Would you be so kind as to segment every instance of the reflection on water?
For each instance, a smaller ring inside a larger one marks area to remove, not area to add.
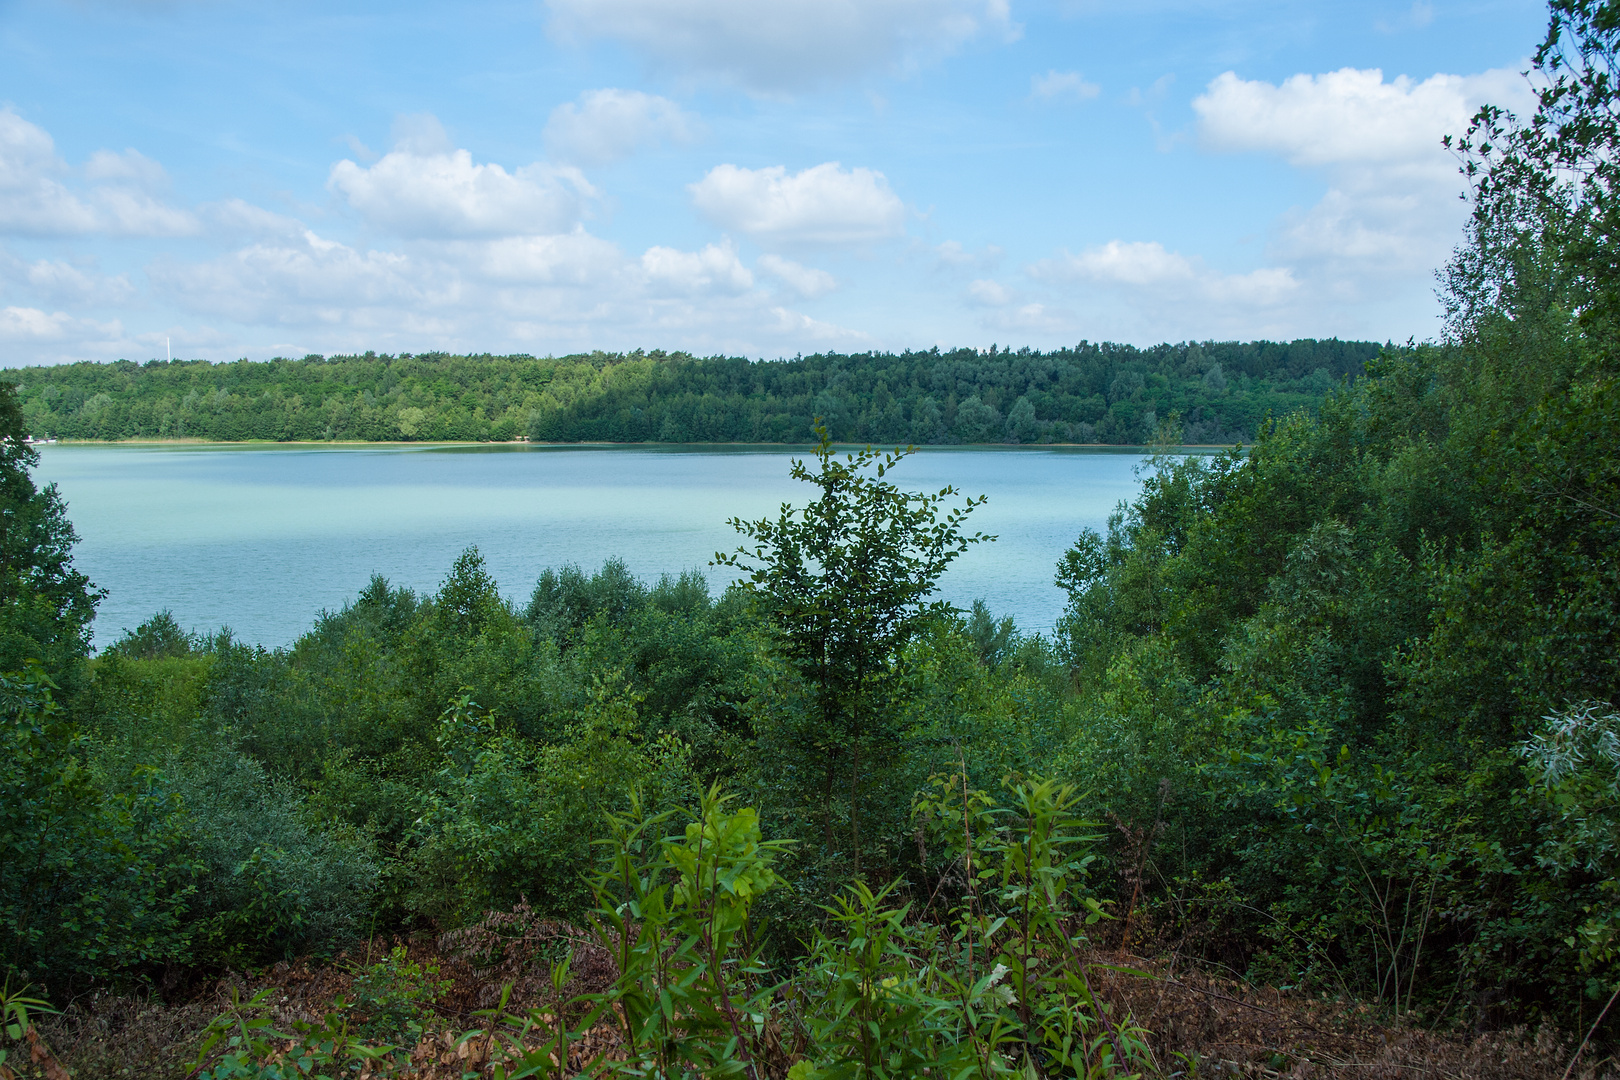
[[[290,644],[322,609],[336,609],[378,571],[398,585],[433,591],[463,548],[476,543],[507,596],[524,601],[542,569],[572,562],[591,570],[615,554],[643,578],[700,566],[718,591],[730,574],[707,566],[716,549],[732,550],[739,540],[725,520],[771,515],[783,501],[805,502],[815,489],[787,478],[790,459],[806,452],[779,447],[277,446],[55,446],[42,448],[38,480],[58,483],[79,536],[76,564],[109,593],[95,625],[100,646],[162,607],[171,608],[182,625],[206,630],[227,624],[243,639],[271,646]],[[963,606],[982,596],[997,614],[1012,614],[1024,630],[1047,630],[1061,611],[1063,596],[1052,582],[1055,563],[1082,527],[1102,528],[1110,510],[1137,491],[1141,451],[930,448],[909,458],[888,477],[909,490],[936,490],[947,485],[990,500],[969,518],[972,528],[999,535],[999,541],[970,550],[944,578],[944,596]]]

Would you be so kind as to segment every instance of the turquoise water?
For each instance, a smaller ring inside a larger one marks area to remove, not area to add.
[[[725,519],[771,515],[783,501],[806,502],[815,490],[786,476],[794,451],[781,448],[648,447],[402,446],[330,447],[55,445],[42,448],[37,480],[57,483],[79,536],[75,563],[108,593],[94,627],[99,647],[164,607],[184,626],[205,631],[228,625],[241,639],[271,646],[291,644],[323,609],[337,609],[379,571],[397,585],[433,591],[463,548],[476,543],[506,595],[524,602],[541,570],[573,562],[591,571],[613,555],[644,579],[698,566],[718,592],[731,574],[706,566],[716,550],[733,550],[739,539]],[[1029,449],[920,451],[888,475],[909,490],[936,490],[948,484],[990,501],[970,516],[971,527],[1001,537],[964,555],[943,580],[943,596],[965,606],[978,597],[1026,630],[1050,631],[1065,599],[1052,582],[1056,562],[1083,526],[1101,528],[1115,504],[1137,492],[1140,452]]]

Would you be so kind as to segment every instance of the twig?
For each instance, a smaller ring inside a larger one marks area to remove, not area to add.
[[[1565,493],[1559,493],[1561,497],[1566,499],[1592,511],[1616,520],[1620,520],[1620,515],[1601,507],[1597,506]]]
[[[950,871],[960,862],[962,857],[955,858],[942,871],[938,882],[918,920],[924,920],[931,910],[932,904],[937,897],[938,893],[943,886]]]
[[[1561,1080],[1568,1080],[1575,1066],[1596,1030],[1617,998],[1620,998],[1620,985],[1616,989],[1591,1027],[1562,1075]]]

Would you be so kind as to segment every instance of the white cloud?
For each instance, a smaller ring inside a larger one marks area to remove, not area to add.
[[[183,236],[198,233],[199,223],[191,212],[170,207],[142,190],[107,185],[94,191],[94,201],[98,215],[98,230],[118,235],[137,236]]]
[[[99,150],[92,153],[84,168],[86,178],[93,181],[127,184],[146,190],[161,190],[168,187],[169,180],[166,172],[160,164],[131,148],[121,152]]]
[[[106,355],[106,347],[124,343],[123,327],[117,320],[101,321],[78,317],[62,311],[48,312],[35,307],[0,306],[0,342],[8,346],[8,352],[18,360],[36,363],[55,363],[87,358],[87,355]]]
[[[906,210],[882,173],[859,167],[845,171],[837,162],[829,162],[789,175],[783,165],[754,170],[726,164],[715,167],[700,181],[689,186],[695,207],[715,224],[751,235],[764,242],[843,244],[870,242],[896,236],[903,231]]]
[[[993,307],[1003,307],[1013,302],[1012,293],[1002,284],[990,279],[978,279],[970,283],[967,292],[968,300],[975,305]]]
[[[1198,116],[1201,144],[1212,150],[1273,152],[1299,167],[1344,164],[1443,168],[1450,157],[1440,146],[1442,135],[1461,133],[1481,103],[1510,104],[1526,96],[1523,80],[1514,72],[1502,69],[1471,77],[1437,74],[1419,83],[1403,75],[1385,83],[1382,71],[1347,68],[1321,75],[1297,74],[1278,85],[1241,79],[1231,71],[1216,77],[1192,104]]]
[[[1162,243],[1115,240],[1076,252],[1065,251],[1024,267],[1032,288],[1047,295],[1029,298],[1016,297],[1007,289],[1005,305],[984,303],[983,326],[1049,334],[1080,333],[1097,340],[1156,341],[1217,337],[1292,337],[1333,333],[1346,324],[1314,279],[1300,277],[1292,266],[1267,266],[1244,272],[1226,272],[1208,266],[1202,259],[1166,248]],[[986,302],[997,297],[988,288],[982,295]]]
[[[62,337],[66,326],[73,320],[63,312],[48,313],[40,309],[8,306],[0,310],[0,341],[35,340],[50,340]]]
[[[809,299],[821,296],[837,288],[838,282],[832,274],[820,269],[807,266],[768,252],[757,260],[758,268],[785,283],[802,297]]]
[[[424,253],[445,262],[470,277],[490,282],[511,285],[580,287],[609,281],[620,268],[624,258],[617,246],[589,233],[580,225],[570,232],[556,235],[507,237],[486,241],[455,242]]]
[[[267,210],[238,198],[231,198],[221,202],[203,207],[200,211],[213,229],[215,236],[249,235],[287,237],[301,237],[305,229],[304,224],[294,218]]]
[[[988,269],[998,265],[1005,253],[1001,247],[991,244],[985,246],[976,252],[968,250],[958,241],[950,240],[934,246],[930,249],[934,257],[936,270],[960,270],[966,268]]]
[[[1045,264],[1045,274],[1060,272],[1075,277],[1095,282],[1139,286],[1191,281],[1196,276],[1191,260],[1177,253],[1169,252],[1158,242],[1123,242],[1115,240],[1077,255],[1065,253],[1060,261]]]
[[[661,246],[650,247],[641,257],[641,268],[649,284],[658,292],[689,295],[709,292],[734,294],[748,291],[754,284],[753,274],[740,262],[734,245],[729,240],[720,245],[709,244],[698,252],[687,252]]]
[[[701,135],[701,123],[669,99],[638,91],[607,88],[581,93],[578,103],[566,103],[552,110],[543,137],[556,158],[582,165],[602,165],[621,160],[642,147],[665,141],[676,144],[690,144]]]
[[[1318,75],[1298,74],[1278,84],[1244,80],[1230,71],[1219,76],[1193,102],[1201,146],[1215,152],[1257,152],[1277,155],[1296,167],[1322,172],[1330,187],[1316,206],[1285,213],[1271,248],[1274,258],[1334,267],[1345,287],[1383,289],[1391,275],[1425,274],[1444,261],[1455,242],[1467,209],[1457,198],[1463,187],[1454,157],[1440,144],[1443,135],[1461,133],[1476,110],[1486,102],[1521,109],[1530,102],[1530,90],[1516,70],[1500,69],[1469,76],[1437,74],[1419,82],[1403,75],[1386,81],[1381,70],[1346,69]]]
[[[1101,91],[1100,86],[1085,80],[1078,71],[1062,72],[1050,70],[1045,76],[1038,75],[1031,78],[1031,98],[1043,100],[1055,100],[1066,99],[1084,101],[1097,97]]]
[[[136,290],[125,275],[107,276],[87,267],[60,260],[42,259],[27,263],[0,252],[0,282],[11,291],[35,297],[52,306],[104,306],[126,302],[134,297]]]
[[[794,92],[881,71],[898,71],[940,56],[988,30],[1012,38],[1019,32],[1010,21],[1007,0],[774,0],[768,4],[750,0],[548,0],[554,31],[568,38],[606,38],[627,44],[656,65],[699,78],[730,83],[763,93]]]
[[[1049,333],[1071,331],[1077,326],[1072,313],[1037,302],[1031,302],[1020,305],[1003,307],[989,312],[982,321],[982,325],[998,330],[1008,330],[1029,333]]]
[[[873,339],[869,334],[810,317],[783,307],[774,307],[770,313],[775,319],[774,330],[783,337],[792,340],[810,340],[824,342],[837,342],[849,344],[868,343]]]
[[[1516,72],[1501,69],[1476,75],[1386,79],[1378,70],[1345,69],[1323,74],[1299,74],[1275,84],[1222,73],[1194,101],[1199,145],[1208,153],[1265,153],[1323,178],[1325,191],[1315,204],[1288,210],[1277,217],[1260,267],[1243,272],[1218,272],[1199,259],[1153,242],[1114,241],[1037,262],[1025,269],[1030,279],[1085,308],[1087,332],[1118,332],[1136,340],[1236,332],[1244,336],[1293,336],[1303,333],[1385,336],[1387,306],[1429,287],[1430,273],[1448,257],[1468,208],[1457,197],[1463,185],[1455,159],[1440,145],[1443,134],[1461,131],[1477,108],[1487,101],[1523,111],[1529,91]]]
[[[165,335],[196,354],[218,357],[355,350],[506,349],[546,352],[655,343],[730,353],[792,352],[807,342],[865,342],[857,332],[782,307],[782,295],[818,296],[837,284],[826,272],[768,253],[750,270],[730,239],[687,250],[659,243],[633,256],[588,231],[580,219],[596,193],[576,169],[537,165],[514,169],[473,161],[428,114],[399,118],[391,151],[368,168],[342,161],[328,175],[329,189],[360,215],[359,238],[331,233],[341,222],[314,229],[296,218],[233,197],[180,211],[160,200],[169,180],[159,164],[134,151],[98,152],[77,169],[60,159],[48,134],[11,112],[0,111],[0,220],[7,228],[82,237],[185,231],[217,247],[212,256],[173,246],[144,267],[144,280],[100,271],[95,260],[62,252],[29,261],[0,248],[0,336],[9,364],[162,356]],[[905,212],[877,173],[830,166],[793,177],[777,170],[774,206],[755,207],[749,220],[767,236],[865,238],[897,229]],[[140,333],[88,315],[139,303]],[[638,102],[654,123],[674,116],[650,98]],[[574,119],[586,118],[603,100],[586,94]],[[787,284],[785,289],[757,288],[761,272]]]
[[[346,349],[504,348],[534,351],[626,347],[649,339],[701,350],[758,352],[770,342],[789,353],[806,341],[863,341],[855,332],[792,312],[756,283],[730,240],[689,252],[660,244],[628,258],[614,245],[580,228],[558,235],[411,242],[392,252],[334,242],[308,230],[295,238],[268,238],[206,262],[161,261],[147,270],[158,296],[198,317],[238,324],[250,335],[275,334],[277,342],[300,336],[305,344],[277,347],[284,352]]]
[[[8,108],[0,110],[0,232],[34,236],[102,234],[149,236],[188,235],[198,229],[194,216],[163,204],[146,189],[162,185],[165,179],[160,166],[132,150],[119,154],[98,150],[83,170],[94,186],[82,195],[70,189],[63,179],[72,172],[56,154],[53,140],[46,132]]]
[[[340,195],[371,224],[405,237],[447,238],[507,235],[535,235],[567,232],[579,220],[596,191],[576,169],[539,164],[521,167],[509,173],[497,163],[475,164],[468,149],[449,149],[442,127],[430,116],[402,118],[403,126],[396,124],[396,146],[369,168],[346,159],[331,168],[327,188]]]
[[[1009,331],[1024,334],[1066,334],[1078,327],[1072,313],[1063,307],[1055,308],[1046,303],[1024,299],[1016,291],[993,279],[981,278],[968,283],[965,298],[967,304],[980,310],[979,326],[998,332]]]
[[[1052,281],[1076,281],[1148,295],[1159,300],[1192,299],[1254,308],[1274,306],[1294,297],[1300,285],[1290,267],[1268,267],[1240,274],[1224,274],[1207,268],[1200,261],[1166,249],[1159,242],[1124,242],[1115,240],[1074,255],[1066,251],[1058,257],[1035,263],[1027,271],[1034,279]]]
[[[337,140],[347,146],[353,154],[363,162],[368,164],[377,160],[380,155],[374,151],[355,135],[351,134],[346,134]]]
[[[66,165],[56,155],[53,141],[46,132],[23,119],[10,109],[0,110],[0,230],[33,235],[85,233],[96,228],[96,214],[54,177],[66,172]]]
[[[403,312],[417,311],[445,293],[442,282],[436,291],[434,276],[402,254],[378,251],[361,251],[306,231],[298,244],[255,243],[203,264],[164,260],[150,266],[147,274],[162,294],[188,311],[250,324],[344,323],[355,313],[381,306]]]

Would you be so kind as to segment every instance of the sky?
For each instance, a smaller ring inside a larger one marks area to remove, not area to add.
[[[1526,0],[767,0],[461,0],[457,4],[342,0],[0,0],[0,364],[420,352],[560,354],[641,348],[773,358],[811,352],[1313,337],[1422,341],[1440,333],[1434,274],[1461,240],[1468,209],[1456,160],[1439,144],[1485,102],[1528,111],[1527,59],[1546,29],[1545,6]]]

